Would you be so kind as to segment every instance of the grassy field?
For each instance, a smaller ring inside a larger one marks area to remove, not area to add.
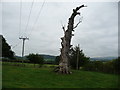
[[[65,75],[57,74],[53,72],[52,73],[53,68],[44,68],[46,67],[41,68],[25,67],[12,66],[8,65],[3,65],[2,78],[2,87],[5,88],[117,88],[118,81],[118,77],[116,75],[106,74],[95,72],[84,71],[72,70],[73,73],[70,75]]]
[[[22,66],[22,63],[14,62],[2,62],[2,65],[9,65],[18,66]],[[34,67],[34,64],[30,63],[24,63],[25,67],[31,67],[29,68]],[[42,67],[50,67],[59,66],[57,65],[47,64],[43,64],[45,65],[42,65]],[[39,67],[39,64],[35,64],[35,67]]]

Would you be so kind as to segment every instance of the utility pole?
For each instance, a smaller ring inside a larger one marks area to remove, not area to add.
[[[79,67],[78,67],[79,55],[79,43],[78,46],[77,57],[76,67],[77,71]]]
[[[25,37],[20,37],[18,38],[23,40],[22,52],[22,57],[23,59],[24,53],[24,48],[25,40],[29,40],[29,38]],[[23,64],[23,60],[22,59],[22,64]]]

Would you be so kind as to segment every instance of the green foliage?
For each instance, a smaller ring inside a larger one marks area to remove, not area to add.
[[[120,74],[120,57],[118,57],[118,59],[113,60],[114,65],[115,69],[115,72],[119,74]]]
[[[52,60],[48,60],[46,61],[45,59],[44,64],[53,64],[56,63]]]
[[[56,56],[55,60],[55,64],[58,65],[60,60],[60,56]]]
[[[76,70],[72,70],[73,73],[70,75],[63,75],[57,74],[53,72],[52,73],[52,68],[34,68],[11,66],[3,65],[2,80],[2,87],[5,88],[38,88],[117,88],[118,83],[118,79],[117,75],[107,74],[105,74],[97,72],[82,71]]]
[[[41,68],[41,66],[44,62],[44,60],[42,56],[38,54],[29,54],[29,55],[25,57],[29,58],[27,59],[31,61],[30,62],[35,64],[39,64],[40,66]]]
[[[9,58],[2,58],[2,61],[7,62],[14,61],[9,59]]]
[[[120,74],[120,57],[117,58],[119,59],[112,60],[104,63],[104,70],[103,68],[104,72],[112,73],[119,74]]]
[[[99,61],[91,61],[85,65],[84,65],[82,69],[84,70],[91,71],[95,71],[108,73],[119,74],[120,74],[120,58],[117,59],[105,62]]]
[[[92,71],[101,71],[99,72],[103,71],[103,62],[99,61],[90,61],[90,62],[83,66],[83,70]]]
[[[109,62],[105,62],[103,68],[103,72],[112,73],[114,73],[115,68],[113,62],[111,61],[107,61]]]
[[[71,49],[70,56],[70,63],[71,67],[75,69],[77,64],[77,57],[78,59],[78,67],[81,67],[89,62],[89,57],[87,57],[84,55],[83,50],[80,50],[80,48],[76,46],[76,47]]]
[[[1,35],[0,34],[0,39],[2,39],[2,57],[5,57],[11,59],[15,59],[14,56],[15,53],[11,50],[11,48],[7,42],[6,42],[5,38]],[[1,45],[1,44],[0,43],[0,45]]]

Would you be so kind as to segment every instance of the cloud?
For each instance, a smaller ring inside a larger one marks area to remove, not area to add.
[[[19,34],[21,35],[21,36],[24,35],[30,37],[29,41],[26,41],[25,46],[25,54],[34,53],[41,53],[53,55],[59,55],[60,53],[59,49],[61,48],[60,44],[61,40],[59,39],[63,36],[63,32],[61,26],[61,22],[62,20],[62,24],[67,26],[68,20],[72,12],[72,9],[82,4],[83,3],[77,2],[72,3],[64,2],[60,3],[56,2],[46,2],[42,10],[40,15],[37,19],[37,21],[35,25],[34,24],[35,21],[40,9],[43,3],[39,2],[35,3],[34,4],[29,22],[28,28],[25,32],[26,23],[28,19],[30,8],[31,3],[22,3],[22,25],[21,23],[22,28],[20,32],[21,33],[19,33],[19,18],[20,18],[19,14],[20,6],[19,8],[20,3],[19,2],[15,3],[13,2],[9,3],[7,2],[3,4],[3,8],[4,8],[2,12],[3,18],[3,24],[2,22],[3,30],[3,34],[9,43],[10,43],[13,47],[16,43],[21,42],[19,45],[12,49],[15,51],[16,55],[21,55],[22,42],[19,38]],[[74,46],[78,44],[80,44],[80,48],[83,50],[86,55],[90,57],[103,56],[117,56],[118,52],[118,23],[117,25],[118,19],[117,2],[104,2],[100,3],[90,2],[86,2],[85,5],[89,6],[80,10],[81,14],[83,17],[82,24],[81,22],[77,28],[76,28],[74,33],[75,35],[72,39],[72,43]],[[75,20],[75,24],[77,20],[78,22],[79,16],[77,16]]]

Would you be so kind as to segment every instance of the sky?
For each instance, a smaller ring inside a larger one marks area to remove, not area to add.
[[[85,55],[89,57],[101,57],[114,56],[118,56],[118,3],[116,2],[75,2],[77,1],[71,2],[49,2],[45,1],[41,2],[35,2],[34,0],[30,2],[4,2],[0,3],[0,7],[3,6],[0,9],[0,17],[2,16],[1,20],[0,25],[2,25],[2,32],[0,32],[5,38],[7,42],[11,47],[15,54],[21,56],[22,48],[22,40],[18,38],[21,37],[28,37],[29,39],[30,40],[25,40],[25,55],[27,55],[30,53],[34,53],[45,54],[54,55],[56,56],[60,54],[61,42],[60,38],[64,36],[63,35],[62,25],[65,25],[67,30],[68,19],[72,13],[72,10],[78,6],[82,5],[83,4],[88,6],[86,7],[85,7],[78,11],[82,14],[80,16],[76,16],[74,25],[78,22],[81,17],[82,17],[82,21],[75,30],[74,35],[74,37],[72,37],[72,42],[70,43],[74,46],[76,46],[79,44]],[[20,15],[20,11],[21,9],[21,13]]]

